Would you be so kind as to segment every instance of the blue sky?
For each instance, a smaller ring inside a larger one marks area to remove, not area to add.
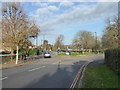
[[[56,39],[59,36],[57,35],[63,34],[65,38],[64,43],[66,45],[71,44],[72,40],[77,32],[81,30],[85,30],[93,32],[97,32],[98,37],[101,38],[102,34],[106,24],[105,20],[107,19],[105,18],[111,17],[116,14],[117,14],[117,3],[109,2],[24,2],[23,4],[25,11],[31,19],[35,20],[36,23],[39,27],[40,25],[41,32],[38,37],[38,42],[39,46],[41,44],[41,40],[43,40],[43,35],[45,35],[45,39],[49,41],[50,44],[54,44]],[[35,45],[35,41],[33,38],[32,41]]]

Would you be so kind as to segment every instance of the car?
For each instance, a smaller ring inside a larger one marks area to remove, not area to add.
[[[71,53],[70,52],[66,52],[66,55],[70,55]]]
[[[44,54],[44,58],[51,58],[51,56],[50,52],[46,51]]]

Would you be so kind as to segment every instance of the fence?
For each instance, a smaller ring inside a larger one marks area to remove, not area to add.
[[[41,54],[37,55],[29,55],[31,56],[23,55],[19,55],[18,59],[20,60],[18,61],[24,61],[28,60],[26,61],[36,60],[42,58],[44,56]],[[16,59],[16,55],[12,55],[11,54],[7,55],[0,55],[0,64],[9,62],[17,60]]]
[[[0,55],[0,64],[5,63],[11,61],[15,61],[16,57],[16,55],[13,55],[9,54],[7,55]],[[19,56],[19,58],[20,58],[20,57]]]

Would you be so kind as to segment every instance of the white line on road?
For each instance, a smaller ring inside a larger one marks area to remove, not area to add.
[[[3,77],[5,78],[1,78],[0,80],[3,80],[9,78],[7,77]]]
[[[47,66],[43,66],[41,67],[35,68],[28,71],[33,71],[38,69],[46,67]]]
[[[56,63],[51,63],[54,64],[58,64]]]
[[[61,60],[58,62],[51,63],[54,64],[58,64],[62,62],[62,60]]]
[[[51,63],[54,64],[59,64],[59,62],[54,62],[56,63]]]

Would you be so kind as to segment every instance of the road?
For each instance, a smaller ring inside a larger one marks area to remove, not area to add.
[[[2,78],[0,79],[2,82],[2,87],[5,88],[69,88],[71,85],[74,79],[74,78],[82,65],[87,62],[90,61],[97,60],[101,60],[105,57],[102,55],[90,55],[88,56],[76,56],[78,57],[72,56],[57,56],[50,58],[45,58],[40,59],[38,63],[35,63],[27,65],[5,69],[2,70]]]

